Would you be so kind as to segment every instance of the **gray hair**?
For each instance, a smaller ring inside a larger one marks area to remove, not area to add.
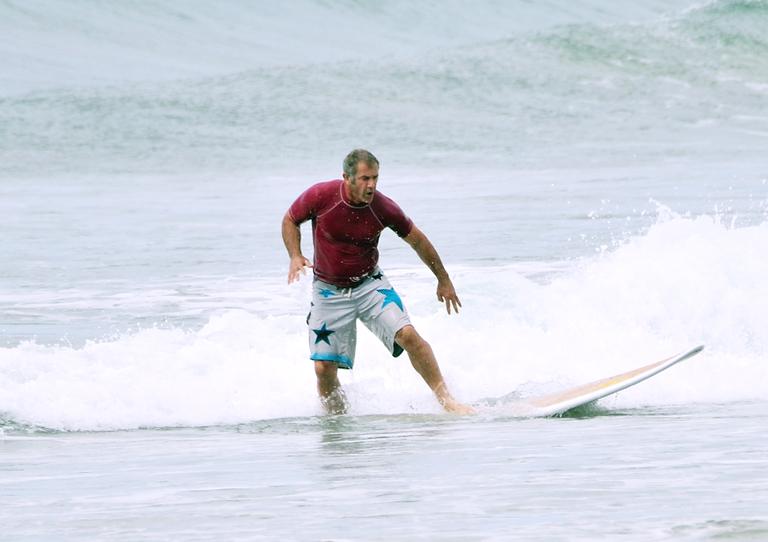
[[[350,177],[355,178],[357,171],[357,166],[359,162],[365,162],[370,166],[374,165],[378,167],[379,163],[378,159],[370,152],[364,149],[355,149],[346,156],[343,163],[343,172]]]

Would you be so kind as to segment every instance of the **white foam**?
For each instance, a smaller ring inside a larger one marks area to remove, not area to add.
[[[434,297],[434,280],[422,269],[393,269],[388,273],[410,309],[415,325],[433,346],[452,390],[463,400],[475,401],[539,387],[558,388],[612,375],[701,343],[707,347],[704,353],[610,400],[609,404],[623,406],[761,400],[768,392],[768,371],[764,362],[768,343],[765,309],[768,304],[768,259],[768,222],[748,227],[734,227],[710,216],[687,218],[668,213],[649,231],[589,260],[551,265],[548,272],[540,264],[456,268],[452,274],[465,307],[459,316],[446,316]],[[199,330],[147,329],[79,347],[42,345],[29,342],[0,350],[0,413],[17,422],[64,429],[107,429],[158,426],[228,424],[279,417],[316,415],[320,412],[315,395],[313,371],[307,353],[303,308],[298,298],[308,294],[308,280],[293,288],[266,280],[266,294],[296,307],[292,314],[271,315],[253,310],[228,310],[213,314]],[[428,390],[404,357],[395,359],[360,325],[356,370],[340,374],[356,414],[440,411]]]

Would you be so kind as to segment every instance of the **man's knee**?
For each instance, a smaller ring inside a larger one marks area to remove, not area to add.
[[[338,368],[335,363],[331,362],[319,361],[315,361],[315,373],[319,381],[320,380],[332,380],[336,378]]]
[[[398,331],[395,336],[396,341],[401,347],[407,351],[411,351],[419,347],[424,341],[412,325],[407,325]]]

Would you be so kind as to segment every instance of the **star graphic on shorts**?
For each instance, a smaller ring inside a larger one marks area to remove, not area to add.
[[[319,293],[322,297],[327,299],[327,298],[336,294],[332,291],[328,289],[324,288],[319,291]]]
[[[317,344],[321,341],[323,341],[330,345],[330,341],[329,338],[331,334],[336,332],[333,330],[328,330],[324,321],[322,327],[319,329],[312,329],[316,336],[315,344]]]
[[[397,305],[401,310],[404,310],[402,302],[399,296],[393,288],[388,289],[377,289],[377,291],[385,296],[382,306],[384,309],[388,304],[393,303]]]
[[[380,272],[377,273],[372,275],[371,274],[371,278],[378,280],[382,280],[383,276],[384,275]]]

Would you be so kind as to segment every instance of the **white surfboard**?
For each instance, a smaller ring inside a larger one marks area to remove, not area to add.
[[[596,381],[557,393],[527,399],[519,405],[524,416],[543,417],[558,415],[572,409],[592,402],[627,388],[645,380],[697,354],[703,350],[704,346],[697,346],[696,348],[645,366],[614,376]]]

